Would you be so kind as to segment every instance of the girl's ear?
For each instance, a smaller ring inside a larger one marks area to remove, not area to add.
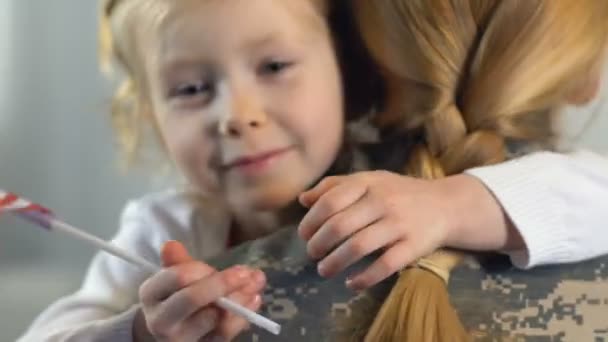
[[[566,99],[567,103],[573,105],[578,106],[582,106],[587,104],[597,97],[598,94],[601,87],[601,83],[602,79],[600,73],[594,73],[580,86],[576,88],[568,95]]]

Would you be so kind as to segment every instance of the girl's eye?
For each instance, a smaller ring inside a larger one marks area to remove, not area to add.
[[[175,88],[171,92],[171,97],[181,97],[186,98],[210,94],[213,89],[211,84],[207,82],[202,83],[183,84]]]
[[[294,64],[290,62],[276,61],[269,61],[264,63],[263,63],[261,67],[261,74],[266,75],[272,75],[279,74],[284,71],[288,68]]]

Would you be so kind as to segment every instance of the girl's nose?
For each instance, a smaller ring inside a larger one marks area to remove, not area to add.
[[[232,93],[232,101],[228,101],[229,104],[222,115],[219,124],[219,131],[220,135],[231,137],[240,137],[248,130],[254,130],[263,127],[267,121],[267,116],[261,105],[259,105],[259,100],[251,94],[239,93]]]

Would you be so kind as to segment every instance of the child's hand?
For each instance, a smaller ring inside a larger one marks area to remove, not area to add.
[[[258,310],[261,304],[260,293],[265,285],[265,277],[261,271],[242,266],[238,266],[219,272],[203,262],[193,260],[182,245],[176,242],[168,242],[163,249],[162,254],[164,269],[144,282],[140,288],[139,294],[146,326],[150,334],[158,341],[198,341],[204,338],[218,338],[223,341],[230,340],[249,327],[249,323],[244,319],[220,308],[212,304],[218,299],[224,296],[253,310]]]
[[[300,203],[310,208],[299,227],[299,235],[308,242],[307,248],[311,258],[320,259],[319,272],[322,276],[332,276],[374,251],[383,250],[382,255],[370,267],[347,282],[347,286],[356,290],[365,289],[381,281],[419,258],[427,255],[444,246],[473,249],[489,249],[498,248],[500,244],[492,245],[491,239],[502,239],[501,231],[492,232],[495,236],[489,237],[487,233],[475,233],[477,228],[491,230],[488,223],[498,227],[501,219],[504,227],[504,216],[497,202],[481,183],[469,176],[456,176],[438,180],[422,180],[382,171],[356,173],[352,175],[326,178],[314,188],[300,196]],[[472,233],[462,229],[465,224],[473,225]],[[470,237],[476,234],[480,237]]]

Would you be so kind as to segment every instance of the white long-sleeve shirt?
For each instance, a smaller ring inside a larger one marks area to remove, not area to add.
[[[581,150],[566,154],[539,152],[493,166],[466,171],[481,180],[494,194],[520,233],[526,245],[526,249],[509,253],[512,263],[516,266],[524,269],[540,265],[577,262],[608,253],[608,158],[588,151]]]
[[[478,178],[492,191],[523,237],[527,249],[509,253],[514,264],[524,269],[543,264],[575,262],[608,253],[608,159],[586,151],[579,151],[568,154],[539,152],[498,165],[473,169],[466,172]],[[147,275],[131,265],[101,252],[94,259],[80,290],[54,303],[36,319],[20,342],[64,341],[131,341],[132,322],[138,306],[137,290]],[[166,240],[181,240],[194,256],[203,259],[224,250],[229,235],[230,217],[216,208],[205,206],[197,210],[182,192],[170,191],[152,195],[129,203],[123,213],[119,231],[112,242],[155,263],[160,263],[159,250]]]

